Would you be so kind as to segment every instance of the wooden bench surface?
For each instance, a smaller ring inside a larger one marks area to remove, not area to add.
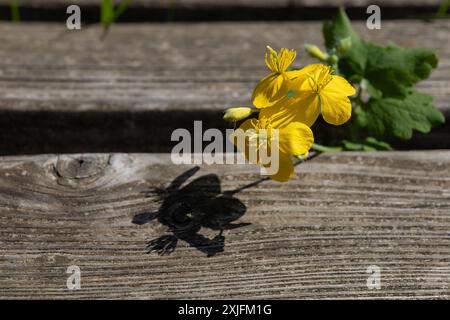
[[[206,127],[225,127],[220,115],[225,108],[235,105],[248,105],[253,87],[267,72],[263,62],[265,46],[296,48],[300,53],[300,65],[312,62],[302,51],[304,43],[321,44],[321,22],[255,22],[115,24],[105,36],[99,25],[84,25],[82,31],[67,32],[63,23],[0,24],[0,154],[17,154],[0,158],[0,298],[407,298],[450,298],[450,151],[322,154],[296,167],[297,177],[285,185],[262,179],[257,167],[248,165],[172,166],[168,154],[109,153],[139,151],[167,151],[171,130],[180,127],[191,128],[193,120],[204,120]],[[439,68],[418,88],[434,96],[437,107],[450,117],[450,21],[382,21],[382,30],[368,31],[362,22],[355,23],[356,29],[368,39],[385,43],[391,41],[407,46],[435,48],[440,56]],[[174,7],[217,7],[233,5],[245,7],[322,6],[326,1],[250,1],[174,0]],[[413,140],[414,147],[430,146],[430,140],[439,141],[439,146],[449,146],[450,126],[444,126],[426,137],[424,145]],[[67,270],[72,264],[81,267],[81,290],[67,290]],[[371,290],[367,288],[368,268],[374,265],[381,268],[381,290]],[[380,5],[438,6],[439,0],[385,0]],[[69,4],[66,0],[26,1],[29,7],[52,8]],[[168,2],[136,0],[136,7],[166,6]],[[25,153],[75,153],[86,150],[107,153],[16,156]],[[196,223],[179,222],[185,218],[188,211]],[[91,0],[79,0],[80,6],[99,3]],[[343,1],[334,0],[325,4],[333,7]]]
[[[29,111],[33,110],[84,111],[191,110],[221,110],[234,105],[249,105],[252,90],[256,84],[267,72],[263,59],[266,45],[292,47],[299,51],[298,65],[313,62],[303,51],[303,44],[308,43],[322,44],[321,22],[298,22],[292,23],[141,24],[120,25],[114,26],[104,40],[100,40],[103,30],[100,26],[86,27],[83,31],[68,32],[63,24],[18,24],[0,23],[0,110]],[[385,43],[392,41],[402,45],[435,48],[440,56],[440,64],[429,79],[420,84],[419,88],[435,97],[437,106],[446,113],[450,113],[450,44],[450,21],[439,21],[431,23],[412,21],[385,21],[381,30],[368,30],[363,23],[355,23],[357,29],[368,39]]]
[[[359,298],[449,298],[450,291],[450,151],[322,154],[296,167],[297,177],[284,185],[262,179],[257,167],[248,165],[223,165],[201,166],[197,172],[192,165],[171,166],[168,154],[117,154],[45,155],[30,157],[0,157],[0,298]],[[187,235],[173,229],[174,203],[188,204],[194,216],[203,215],[195,232]],[[81,270],[81,290],[66,289],[67,267],[76,264]],[[381,268],[381,290],[369,290],[367,286],[367,268],[373,264]],[[154,219],[154,212],[159,212],[159,219]]]

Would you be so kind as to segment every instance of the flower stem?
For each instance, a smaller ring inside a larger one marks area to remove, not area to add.
[[[311,149],[320,152],[339,152],[343,151],[342,147],[334,147],[326,146],[315,143],[314,143]]]

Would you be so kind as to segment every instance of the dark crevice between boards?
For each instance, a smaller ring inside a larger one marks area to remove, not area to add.
[[[233,123],[228,123],[222,120],[222,113],[214,111],[189,110],[189,111],[173,110],[169,112],[159,111],[125,112],[78,112],[42,111],[30,112],[4,111],[0,112],[0,155],[23,155],[57,153],[108,153],[112,152],[141,153],[170,152],[179,141],[171,141],[172,132],[178,128],[185,128],[194,136],[194,121],[202,120],[202,132],[210,128],[217,128],[223,132],[227,129],[234,129]],[[435,128],[428,134],[415,133],[411,140],[393,140],[389,141],[395,149],[404,150],[450,149],[450,125],[447,117],[447,124]],[[320,119],[313,127],[316,142],[327,145],[344,137],[342,128],[327,126]],[[204,141],[203,148],[210,143]]]
[[[237,21],[286,21],[331,19],[336,14],[337,8],[332,6],[308,7],[297,6],[275,7],[219,6],[215,7],[177,7],[173,8],[159,7],[132,6],[121,15],[117,22],[137,23],[148,22],[204,22]],[[382,19],[418,19],[429,20],[434,19],[438,10],[437,6],[420,5],[422,6],[382,6]],[[20,8],[21,21],[64,22],[68,17],[65,6],[47,7],[28,6],[24,3]],[[81,6],[82,14],[82,22],[87,24],[98,23],[100,19],[100,11],[99,6]],[[369,15],[366,13],[367,7],[357,7],[353,6],[345,9],[351,20],[366,20]],[[11,21],[11,12],[9,6],[0,4],[0,20]]]

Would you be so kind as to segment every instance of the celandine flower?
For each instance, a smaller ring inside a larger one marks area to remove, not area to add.
[[[296,78],[291,81],[290,88],[287,92],[285,97],[279,100],[277,104],[267,110],[261,112],[265,117],[270,117],[274,114],[280,114],[285,118],[294,121],[300,121],[310,126],[315,122],[319,114],[321,113],[325,121],[334,125],[340,125],[348,121],[351,116],[352,106],[349,97],[355,94],[355,90],[345,78],[332,74],[331,67],[321,64],[312,64],[298,71]]]
[[[264,117],[260,117],[260,119],[248,119],[231,136],[231,140],[244,155],[249,162],[262,165],[266,168],[275,169],[275,172],[268,172],[271,179],[281,182],[287,182],[294,173],[294,167],[292,159],[293,155],[299,156],[307,153],[311,147],[314,141],[313,134],[310,128],[305,124],[298,122],[286,122],[276,121],[272,123],[272,119]],[[267,155],[268,161],[262,158],[261,154]]]
[[[269,107],[273,105],[279,100],[284,97],[288,89],[288,83],[290,78],[296,76],[297,71],[287,71],[288,67],[292,64],[296,56],[296,51],[283,48],[278,52],[268,46],[268,51],[265,56],[265,62],[267,66],[272,72],[272,73],[262,79],[256,87],[253,93],[252,100],[255,107],[260,108]]]
[[[287,71],[296,56],[296,51],[283,48],[278,52],[269,47],[265,57],[266,66],[273,72],[262,79],[255,89],[252,98],[254,106],[259,109],[259,119],[247,119],[231,136],[231,140],[244,155],[248,162],[262,165],[271,179],[281,182],[287,182],[294,173],[294,165],[291,156],[305,156],[314,143],[313,133],[310,128],[321,113],[326,122],[336,125],[342,124],[349,120],[351,116],[352,106],[349,97],[355,94],[355,89],[342,77],[333,74],[331,67],[320,64],[312,64],[300,70]],[[223,119],[234,121],[245,119],[257,110],[241,107],[227,109]],[[321,54],[316,47],[309,47],[310,51],[317,55]],[[324,54],[323,59],[327,58]]]

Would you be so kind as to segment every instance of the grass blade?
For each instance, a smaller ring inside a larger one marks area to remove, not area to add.
[[[102,0],[101,5],[100,20],[102,25],[107,28],[108,27],[114,22],[114,5],[113,0]]]
[[[134,0],[124,0],[120,2],[120,3],[115,11],[114,16],[114,21],[118,19],[128,7],[132,2]]]
[[[20,12],[19,7],[17,1],[18,0],[11,0],[10,2],[11,20],[14,22],[20,22],[21,20]]]
[[[450,6],[450,0],[443,0],[440,6],[436,15],[439,18],[443,18],[445,17]]]

